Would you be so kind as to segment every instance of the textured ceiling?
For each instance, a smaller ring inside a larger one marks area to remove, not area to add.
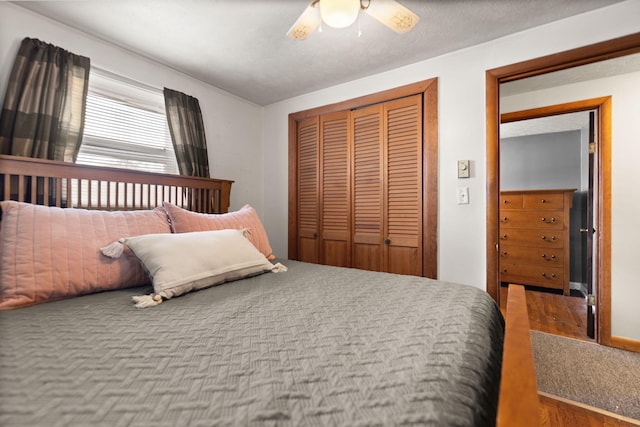
[[[267,105],[281,100],[395,68],[500,37],[515,32],[616,3],[620,0],[399,0],[421,17],[418,27],[406,34],[398,35],[365,14],[361,16],[362,37],[357,37],[357,24],[347,29],[337,30],[326,27],[322,33],[316,32],[304,41],[291,41],[285,34],[310,1],[299,0],[101,0],[63,1],[18,1],[14,3],[142,55],[260,105]]]
[[[510,96],[579,82],[636,72],[640,71],[640,54],[633,54],[581,66],[571,68],[511,82],[503,83],[500,88],[500,93],[501,97]]]

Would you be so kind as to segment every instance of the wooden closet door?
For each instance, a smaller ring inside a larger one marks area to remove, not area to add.
[[[378,271],[383,271],[383,250],[384,230],[383,193],[384,189],[383,180],[383,105],[379,104],[350,112],[353,131],[353,202],[352,206],[353,224],[352,266],[356,268]]]
[[[316,263],[320,262],[319,251],[319,165],[319,118],[315,117],[298,123],[297,135],[298,141],[298,204],[297,208],[298,250],[298,260],[308,262]]]
[[[423,275],[422,232],[423,207],[422,171],[422,96],[418,95],[384,103],[385,168],[384,173],[385,186],[384,193],[385,200],[384,243],[383,258],[385,263],[384,270],[393,273],[419,275]]]
[[[379,271],[389,271],[437,278],[437,140],[437,78],[390,90],[289,115],[289,256],[293,259]],[[343,119],[346,115],[347,148],[345,153]]]
[[[347,267],[351,265],[350,246],[350,180],[351,170],[350,166],[349,131],[348,111],[343,111],[320,116],[320,126],[321,156],[320,160],[321,178],[320,196],[321,226],[321,242],[321,264]]]

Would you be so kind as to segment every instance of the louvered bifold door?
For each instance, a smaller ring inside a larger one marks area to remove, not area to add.
[[[382,257],[383,231],[383,149],[382,145],[383,137],[383,106],[380,104],[350,112],[353,131],[353,201],[352,205],[353,227],[352,266],[356,268],[378,271],[382,271],[383,267]]]
[[[321,175],[320,201],[321,207],[321,233],[320,249],[322,264],[346,267],[350,266],[350,173],[348,111],[344,111],[320,116],[320,125],[321,157],[320,161]]]
[[[298,122],[298,190],[297,222],[298,238],[298,254],[297,259],[301,261],[316,263],[320,262],[319,255],[319,136],[319,118],[315,118]]]
[[[383,257],[385,264],[385,271],[402,274],[422,275],[422,114],[422,97],[418,95],[384,103],[384,133],[386,141],[385,176],[386,183],[385,200],[384,246]]]

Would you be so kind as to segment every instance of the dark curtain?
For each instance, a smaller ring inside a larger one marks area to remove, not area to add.
[[[164,88],[164,95],[167,118],[179,169],[181,175],[210,178],[205,132],[201,111],[197,99],[180,92]]]
[[[0,153],[70,162],[75,162],[82,139],[90,65],[89,58],[73,54],[63,49],[36,39],[25,38],[21,44],[12,69],[0,118]]]

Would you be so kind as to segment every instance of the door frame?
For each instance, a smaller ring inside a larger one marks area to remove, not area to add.
[[[593,264],[596,274],[596,286],[595,340],[599,343],[602,336],[606,342],[610,342],[610,314],[611,310],[610,297],[611,293],[610,282],[610,224],[611,186],[610,182],[611,162],[611,131],[612,101],[610,96],[602,97],[506,113],[500,114],[500,124],[585,111],[597,111],[597,132],[595,158],[598,174],[593,178],[597,179],[597,191],[594,195],[597,208],[596,222],[594,224],[597,234],[593,244],[597,255]],[[498,301],[502,288],[498,286]],[[604,328],[609,331],[608,336]],[[602,187],[606,186],[605,192]],[[604,208],[601,203],[605,204]]]
[[[487,227],[486,243],[487,275],[486,290],[495,300],[499,301],[499,284],[498,253],[496,249],[499,241],[499,166],[500,84],[525,78],[623,56],[640,52],[640,32],[630,35],[530,60],[488,70],[486,72],[486,165],[487,169],[486,194],[487,211],[486,216]],[[600,237],[598,243],[602,249],[600,255],[603,265],[599,268],[600,280],[600,303],[599,340],[601,344],[638,351],[638,346],[633,342],[624,338],[611,336],[611,291],[610,286],[611,224],[611,186],[610,179],[602,179],[610,176],[610,152],[607,158],[603,158],[603,163],[599,169],[599,190],[603,197],[599,202]]]

